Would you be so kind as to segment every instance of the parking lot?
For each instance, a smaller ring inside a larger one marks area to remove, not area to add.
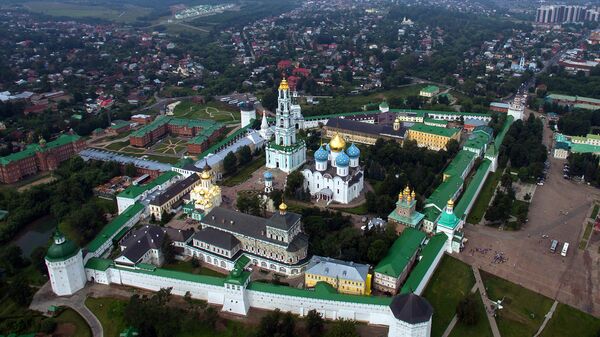
[[[600,317],[600,287],[598,283],[600,279],[599,256],[597,249],[579,250],[578,245],[582,236],[586,219],[590,215],[592,200],[600,200],[600,193],[598,189],[563,178],[563,166],[565,160],[550,158],[550,168],[543,186],[537,186],[534,197],[531,202],[527,224],[520,231],[501,231],[495,228],[478,225],[466,225],[465,232],[468,242],[465,250],[457,257],[468,263],[549,297]],[[570,246],[567,256],[562,258],[560,252],[564,242],[569,242]],[[550,245],[553,238],[560,242],[556,253],[550,253]],[[545,143],[549,137],[545,129]],[[496,258],[501,252],[503,259]]]

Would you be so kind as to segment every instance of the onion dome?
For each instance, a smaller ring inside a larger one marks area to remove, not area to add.
[[[351,158],[358,158],[360,155],[360,150],[353,142],[346,151],[347,155]]]
[[[54,242],[49,248],[47,252],[45,257],[48,261],[52,262],[63,261],[68,259],[72,257],[79,252],[79,248],[70,240],[66,239],[64,235],[59,231],[57,230],[54,235]]]
[[[210,173],[211,172],[204,170],[206,171],[203,171],[201,175],[201,179],[206,180],[210,179],[211,178]]]
[[[327,150],[322,146],[320,146],[318,150],[315,151],[314,156],[315,160],[320,162],[328,160],[329,154]]]
[[[350,161],[350,157],[342,150],[342,152],[335,158],[336,166],[340,167],[344,167],[348,166]]]
[[[280,83],[279,88],[279,90],[289,90],[289,86],[287,81],[284,77]]]
[[[331,151],[338,152],[342,151],[345,147],[346,143],[342,137],[337,133],[336,133],[329,143],[329,144]]]
[[[266,171],[263,175],[264,179],[268,181],[272,180],[273,178],[273,176],[271,172],[270,171]]]
[[[385,109],[389,108],[389,106],[387,102],[386,101],[382,101],[379,105],[380,110],[381,109]]]
[[[413,190],[411,194],[411,196],[414,200],[416,198],[416,194],[414,190]]]
[[[287,210],[288,206],[282,201],[282,203],[278,206],[280,207],[278,207],[281,212],[285,212]]]
[[[447,207],[451,209],[452,209],[454,205],[454,201],[451,199],[449,199],[447,203]]]

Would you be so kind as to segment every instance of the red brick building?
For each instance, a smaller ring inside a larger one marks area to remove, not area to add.
[[[55,140],[47,143],[43,138],[38,144],[32,144],[22,151],[0,158],[0,181],[3,183],[14,183],[27,176],[29,176],[41,171],[50,171],[56,169],[60,163],[69,159],[80,151],[86,147],[85,141],[77,135],[62,135]]]

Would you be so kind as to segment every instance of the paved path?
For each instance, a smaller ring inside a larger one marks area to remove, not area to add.
[[[30,305],[30,309],[45,313],[51,305],[60,306],[66,306],[71,308],[81,315],[90,327],[93,337],[103,337],[103,329],[101,323],[97,318],[84,304],[87,297],[92,287],[86,287],[73,295],[68,297],[59,297],[54,294],[51,289],[50,282],[47,282],[34,296]]]
[[[549,311],[545,316],[545,318],[536,334],[535,333],[534,337],[538,337],[541,333],[550,319],[551,319],[554,313],[559,302],[555,300],[552,306]]]
[[[479,289],[480,295],[484,304],[486,314],[494,337],[501,337],[495,318],[492,313],[488,309],[492,304],[490,300],[487,295],[487,292],[483,283],[480,273],[479,269],[472,265],[473,272],[475,276],[476,285]]]
[[[449,324],[447,328],[444,332],[442,336],[443,337],[448,337],[458,321],[458,319],[457,315],[455,315],[452,320]],[[475,293],[477,289],[477,284],[474,284],[470,291],[470,293]]]

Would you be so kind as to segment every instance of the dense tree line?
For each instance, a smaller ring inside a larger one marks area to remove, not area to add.
[[[543,130],[543,122],[531,113],[527,121],[517,120],[511,125],[500,148],[500,156],[499,160],[501,167],[510,160],[510,166],[518,170],[519,178],[524,181],[533,181],[543,173],[544,163],[547,158],[547,148],[542,144]]]
[[[406,141],[401,145],[393,141],[385,141],[379,138],[375,145],[364,149],[362,154],[366,168],[366,178],[380,182],[375,185],[375,192],[367,192],[366,196],[369,212],[376,213],[382,216],[387,216],[394,208],[398,193],[408,185],[417,192],[419,205],[423,202],[418,196],[430,195],[441,182],[441,173],[448,162],[458,151],[458,145],[455,141],[449,144],[448,151],[442,150],[437,152],[418,147],[415,142]]]
[[[120,175],[120,168],[118,164],[110,162],[105,163],[93,162],[84,162],[80,157],[75,157],[60,166],[53,174],[59,179],[52,183],[33,187],[23,192],[18,192],[12,189],[0,191],[0,208],[7,210],[9,214],[6,220],[0,224],[0,242],[5,243],[11,239],[27,224],[43,216],[51,215],[60,222],[61,226],[76,229],[77,233],[81,234],[80,243],[89,241],[105,223],[104,212],[110,211],[103,208],[103,206],[93,199],[93,188],[115,176]]]
[[[582,177],[583,175],[585,181],[590,183],[596,186],[600,186],[600,161],[598,156],[591,153],[571,153],[568,158],[569,168],[569,175],[573,177]]]
[[[577,110],[561,116],[557,124],[559,131],[564,134],[574,136],[584,136],[589,133],[593,127],[600,127],[600,110],[593,111],[583,110]]]
[[[574,95],[596,98],[600,98],[600,65],[593,68],[588,77],[582,72],[575,75],[572,75],[566,72],[563,67],[553,66],[550,71],[538,78],[537,82],[545,84],[547,87],[547,91],[551,93],[557,93],[569,95]]]

